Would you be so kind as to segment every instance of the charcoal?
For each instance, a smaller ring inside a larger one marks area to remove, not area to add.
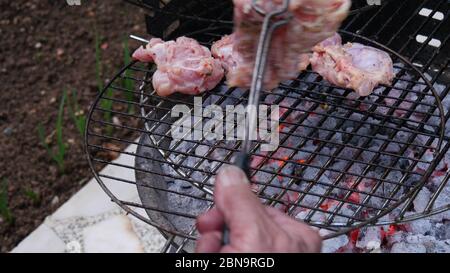
[[[442,100],[443,105],[445,110],[445,114],[447,114],[450,108],[450,97],[448,96],[446,96],[444,100]]]
[[[384,202],[385,202],[385,199],[377,197],[372,197],[374,196],[370,197],[369,202],[368,200],[368,205],[373,207],[376,208],[380,208],[382,207]]]
[[[332,167],[333,170],[329,170],[325,171],[325,175],[331,180],[333,181],[337,179],[339,176],[343,174],[343,171],[345,167],[349,164],[349,162],[341,160],[339,161],[337,161]]]
[[[344,247],[349,243],[349,239],[347,235],[343,235],[327,240],[323,241],[322,248],[322,252],[325,253],[334,253]],[[325,236],[331,233],[328,230],[322,229],[318,232],[321,236]]]
[[[418,244],[423,245],[428,253],[450,253],[450,240],[441,241],[432,236],[418,235],[410,235],[406,237],[406,242],[410,244]]]
[[[430,235],[432,227],[432,224],[430,220],[428,219],[419,219],[408,224],[407,226],[407,230],[413,234],[417,234]]]
[[[421,244],[412,244],[404,242],[398,242],[393,245],[390,252],[393,253],[427,253],[427,250],[425,246]]]
[[[324,127],[324,128],[332,130],[336,128],[338,121],[336,118],[331,117],[327,117],[325,121],[324,122],[322,127]]]
[[[314,181],[319,171],[319,169],[315,168],[306,168],[306,169],[301,172],[302,173],[297,173],[297,175],[302,177],[303,179],[311,181],[312,180]]]
[[[392,143],[389,143],[385,150],[387,152],[395,154],[400,152],[401,148],[399,144],[394,142],[390,142]]]
[[[284,176],[296,176],[294,184],[290,184],[290,192],[283,197],[284,201],[297,199],[298,195],[296,191],[307,191],[299,205],[314,206],[325,197],[321,208],[326,208],[327,212],[314,211],[311,221],[321,223],[332,218],[334,224],[346,224],[356,211],[361,209],[356,217],[367,218],[375,215],[387,200],[383,198],[373,197],[368,195],[380,181],[382,177],[387,181],[378,186],[375,193],[381,196],[391,196],[394,190],[398,190],[394,198],[401,198],[406,187],[398,187],[397,183],[401,181],[407,186],[415,186],[422,179],[422,175],[416,174],[404,177],[409,169],[418,159],[423,160],[412,171],[421,173],[429,168],[434,159],[434,148],[437,144],[436,140],[430,145],[430,136],[420,135],[413,138],[413,133],[385,127],[400,128],[393,123],[399,121],[398,117],[405,117],[414,103],[398,100],[402,95],[412,101],[419,100],[425,104],[435,105],[436,99],[429,95],[419,98],[416,93],[403,90],[411,83],[400,80],[391,91],[381,86],[374,91],[374,95],[360,100],[352,97],[354,93],[338,89],[323,89],[311,84],[300,82],[285,83],[303,85],[303,90],[312,89],[323,94],[306,93],[307,97],[299,100],[306,92],[290,92],[285,89],[276,89],[263,98],[266,104],[279,104],[282,112],[294,106],[286,121],[300,125],[296,126],[285,123],[280,132],[281,139],[287,138],[283,145],[303,149],[297,152],[292,149],[281,148],[272,156],[283,160],[268,160],[251,179],[261,183],[268,183],[263,192],[265,196],[276,196],[293,180]],[[450,212],[445,212],[425,219],[421,219],[402,225],[407,231],[398,231],[385,237],[383,242],[380,227],[370,227],[362,228],[355,246],[349,243],[349,237],[345,235],[325,241],[323,245],[323,252],[363,251],[368,252],[449,252],[450,226]],[[194,180],[214,185],[214,177],[206,179],[207,175],[215,172],[223,163],[212,159],[232,161],[234,156],[230,151],[238,147],[235,141],[218,142],[210,141],[196,147],[194,143],[182,142],[169,158],[175,162],[183,162],[179,168]],[[450,167],[450,153],[446,153],[425,187],[419,193],[406,217],[422,213],[430,200],[432,194],[444,180],[446,167]],[[367,199],[367,205],[376,209],[362,208],[356,205],[345,204],[335,213],[338,203],[324,196],[327,191],[330,196],[342,199],[349,191],[331,187],[336,182],[338,187],[350,188],[353,182],[361,179],[357,190],[367,192],[356,195],[362,201]],[[207,208],[207,202],[188,197],[184,197],[168,194],[169,204],[173,210],[182,212],[184,208],[188,208],[191,215]],[[169,177],[165,179],[170,190],[199,197],[206,195],[187,181]],[[436,201],[435,208],[450,204],[450,186],[447,186]],[[236,89],[225,104],[237,104],[245,90]],[[378,221],[390,222],[395,220],[402,208],[398,207]],[[423,114],[413,112],[407,125],[419,126],[418,122],[423,121]],[[338,106],[342,104],[374,113],[378,118],[367,117],[365,112],[354,113],[351,109]],[[425,128],[434,130],[433,125],[440,125],[439,117],[433,117],[427,121]],[[304,220],[311,211],[298,209],[294,211],[297,219]],[[170,165],[162,164],[163,172],[176,177],[178,175]],[[221,97],[213,94],[203,103],[208,104],[215,103]],[[416,111],[428,112],[430,106],[419,104]],[[418,147],[404,147],[412,143],[430,146],[428,150]],[[450,108],[450,98],[445,98],[443,102],[446,113]],[[417,84],[412,88],[420,93],[425,89],[425,85]],[[330,101],[336,105],[331,117],[321,114],[330,114]],[[186,229],[192,226],[195,222],[182,219],[185,223]],[[329,163],[327,169],[317,178],[321,168]],[[446,134],[450,136],[450,121],[447,122]],[[388,91],[390,98],[376,96]],[[435,88],[439,93],[446,88],[442,85]],[[406,109],[395,109],[387,107],[396,105]],[[394,164],[399,171],[386,168]],[[401,79],[409,79],[412,75],[404,74]],[[327,92],[331,92],[338,97],[325,96]],[[315,73],[304,76],[316,79]],[[283,163],[285,158],[291,158],[292,162]],[[324,103],[318,107],[316,100],[320,100]],[[213,152],[207,156],[211,147],[215,147]],[[188,153],[193,155],[187,158],[182,153]],[[293,98],[285,98],[286,92]],[[322,235],[331,233],[321,230]],[[288,137],[288,132],[297,135]],[[193,166],[199,170],[192,172]],[[374,102],[381,105],[375,108]],[[281,209],[286,209],[281,205],[277,206]],[[383,118],[389,119],[387,124]]]
[[[407,235],[407,233],[402,231],[397,231],[399,232],[395,232],[393,235],[386,237],[387,243],[387,245],[391,247],[395,244],[397,243],[404,242]]]
[[[340,211],[335,212],[335,210],[337,207],[337,205],[333,205],[327,210],[330,212],[332,212],[340,214],[341,215],[336,215],[333,220],[333,224],[345,224],[349,221],[349,217],[352,217],[354,213],[354,210],[351,209],[349,205],[349,204],[346,203],[342,205],[342,207],[338,210]]]
[[[360,157],[363,160],[361,161],[367,162],[371,162],[372,160],[376,155],[376,153],[371,151],[366,151],[362,153]]]
[[[189,183],[183,183],[180,187],[182,188],[180,189],[187,190],[192,189],[192,185]]]
[[[422,179],[422,176],[421,176],[417,174],[412,174],[414,175],[409,175],[405,183],[406,186],[410,186],[410,187],[414,186],[419,183]]]
[[[326,162],[330,160],[330,157],[328,156],[321,155],[317,155],[314,159],[310,164],[311,166],[320,167],[318,168],[325,166]],[[322,151],[323,153],[323,150]]]
[[[360,233],[358,239],[356,243],[356,247],[363,249],[370,250],[380,249],[382,240],[380,227],[368,227],[360,230]]]
[[[394,139],[395,140],[399,142],[406,143],[409,138],[410,138],[412,134],[408,132],[404,131],[399,131],[395,134]]]
[[[198,156],[202,157],[206,156],[207,153],[210,148],[208,147],[210,146],[204,145],[199,145],[196,149],[195,151],[195,155]]]
[[[363,171],[366,166],[362,164],[358,163],[353,163],[350,168],[349,171],[350,173],[362,175]]]
[[[281,194],[282,189],[278,187],[272,187],[268,186],[264,191],[265,196],[270,196],[268,197],[277,196],[280,192]],[[280,183],[274,182],[272,182],[271,185],[281,186]]]
[[[428,150],[424,154],[421,159],[422,161],[417,163],[417,167],[424,170],[428,169],[428,168],[433,160],[434,158],[434,153],[432,151]],[[423,161],[425,162],[422,162]]]
[[[444,223],[435,223],[431,230],[434,231],[430,234],[424,234],[427,235],[431,235],[435,236],[438,240],[446,240],[450,239],[450,222],[446,222]]]
[[[316,205],[316,204],[321,198],[322,195],[323,197],[327,189],[319,184],[314,186],[308,191],[308,193],[302,201],[301,203],[304,205],[311,206],[311,207]],[[307,190],[304,188],[300,188],[304,191],[305,191]]]
[[[309,210],[305,210],[300,212],[295,216],[295,219],[303,221],[305,220],[309,212]]]
[[[344,143],[348,143],[354,146],[358,146],[360,139],[358,136],[355,136],[354,129],[350,128],[349,127],[346,131],[346,132],[347,133],[342,135],[342,139]]]
[[[391,181],[395,183],[399,183],[403,176],[403,174],[399,171],[391,171],[386,178],[386,180]]]
[[[433,86],[438,94],[441,95],[442,93],[446,88],[446,86],[438,83],[434,83],[434,85]],[[424,75],[428,77],[430,75],[426,74]],[[429,80],[432,80],[430,76]]]
[[[450,222],[446,222],[443,226],[443,228],[445,231],[445,236],[443,236],[443,238],[448,239],[450,239]]]
[[[310,213],[314,214],[313,215],[309,221],[310,222],[318,222],[320,223],[325,221],[326,217],[327,216],[323,213],[315,210],[311,212],[312,211],[308,209],[298,213],[295,217],[295,219],[303,221],[306,221]]]
[[[409,160],[407,159],[401,158],[403,159],[400,159],[397,165],[399,165],[397,166],[403,170],[407,170],[411,164]]]
[[[439,208],[447,206],[450,202],[450,184],[447,184],[438,197],[435,202],[434,206],[435,208]],[[450,220],[450,211],[448,210],[444,212],[443,213],[432,216],[431,220],[432,219],[435,221]]]
[[[413,203],[414,204],[414,208],[416,212],[423,212],[431,198],[431,193],[428,189],[424,187],[419,193],[415,199]]]
[[[356,121],[352,120],[347,120],[343,123],[342,128],[345,131],[349,130],[353,130],[353,128],[357,127],[358,123]]]
[[[322,212],[316,211],[312,212],[314,213],[311,219],[312,222],[316,222],[320,223],[325,221],[326,219],[326,214]]]

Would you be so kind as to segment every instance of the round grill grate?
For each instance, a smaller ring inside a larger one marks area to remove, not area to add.
[[[299,220],[333,231],[328,238],[341,234],[355,228],[375,223],[413,195],[425,182],[436,165],[433,157],[440,149],[444,133],[442,104],[433,87],[424,76],[407,60],[382,45],[355,34],[342,32],[344,40],[358,42],[379,48],[390,53],[395,63],[396,77],[392,86],[381,86],[368,98],[356,98],[353,91],[333,87],[313,71],[305,71],[292,81],[283,83],[276,90],[263,92],[262,105],[280,104],[280,145],[276,151],[266,153],[259,151],[263,141],[254,142],[252,169],[252,179],[254,191],[266,205],[274,206]],[[212,191],[216,172],[225,164],[229,164],[240,149],[240,141],[210,141],[205,139],[176,141],[169,130],[178,118],[171,118],[172,106],[183,104],[192,109],[194,105],[201,105],[205,111],[212,103],[224,108],[228,105],[247,105],[248,90],[227,87],[223,84],[197,98],[180,95],[163,98],[156,95],[151,84],[154,67],[134,62],[118,73],[96,100],[89,115],[86,137],[86,148],[90,164],[99,183],[112,199],[128,212],[159,229],[167,236],[175,236],[174,245],[186,251],[191,251],[196,237],[195,218],[213,205]],[[209,30],[188,35],[208,44],[220,37]],[[112,174],[96,172],[105,164],[111,164],[122,170]],[[139,198],[124,196],[121,189],[126,186],[136,188]],[[195,123],[197,130],[212,118]],[[118,161],[112,160],[119,154],[124,155]],[[381,219],[385,222],[395,222],[395,219]],[[132,145],[128,150],[120,151],[128,145]]]

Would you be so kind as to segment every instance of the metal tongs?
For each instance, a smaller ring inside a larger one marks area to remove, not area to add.
[[[258,116],[258,111],[260,100],[260,95],[263,88],[268,55],[273,33],[276,29],[286,24],[290,21],[290,15],[288,18],[279,20],[273,20],[277,17],[289,12],[290,0],[283,0],[283,4],[280,9],[268,12],[257,4],[262,0],[252,0],[252,8],[259,14],[264,17],[257,50],[255,63],[249,97],[247,109],[248,118],[245,119],[246,131],[244,140],[241,147],[241,151],[236,158],[234,164],[240,168],[246,173],[248,178],[250,178],[250,165],[252,145],[252,141],[251,136],[254,135],[257,130]],[[225,225],[223,232],[222,242],[225,246],[230,243],[229,229]]]

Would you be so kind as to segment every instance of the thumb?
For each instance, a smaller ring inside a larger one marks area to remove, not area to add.
[[[251,190],[249,181],[244,172],[236,166],[226,166],[220,170],[216,178],[215,187],[215,200],[217,208],[223,215],[228,226],[232,234],[237,231],[248,229],[251,226],[257,225],[258,219],[261,219],[261,215],[266,213],[262,205],[256,196]]]

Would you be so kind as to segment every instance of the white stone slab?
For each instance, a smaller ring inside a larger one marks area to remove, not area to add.
[[[12,252],[15,253],[60,253],[64,252],[66,248],[66,244],[60,239],[52,229],[51,229],[44,224],[40,226],[33,232],[15,248]]]
[[[65,219],[71,217],[87,217],[97,215],[111,210],[117,207],[100,187],[95,179],[92,179],[88,184],[52,215],[53,220]],[[115,180],[105,179],[102,178],[108,189],[119,196],[124,200],[133,200],[138,196],[136,187],[134,185],[120,182]],[[131,181],[135,181],[134,170],[113,165],[109,165],[101,171],[101,174],[114,177],[119,177]],[[129,166],[134,166],[134,156],[123,154],[113,163]],[[133,153],[136,151],[136,146],[132,145],[126,149],[126,152]]]
[[[90,253],[144,253],[144,248],[138,237],[134,231],[130,219],[123,215],[119,215],[112,218],[108,219],[93,226],[85,228],[83,232],[84,246],[85,252]]]
[[[134,253],[147,252],[159,252],[165,243],[165,239],[161,235],[158,230],[130,215],[126,216],[123,210],[116,205],[101,188],[94,178],[76,194],[57,210],[53,215],[49,216],[43,224],[19,244],[12,252],[24,253],[29,252],[95,252],[130,252]],[[133,182],[135,181],[134,170],[125,166],[134,167],[134,156],[123,154],[112,163],[121,165],[110,164],[101,171],[102,175],[121,178]],[[136,186],[132,184],[102,178],[108,189],[123,200],[139,202]],[[124,150],[129,153],[135,153],[137,145],[133,145]],[[141,215],[145,216],[145,210],[136,209]]]

